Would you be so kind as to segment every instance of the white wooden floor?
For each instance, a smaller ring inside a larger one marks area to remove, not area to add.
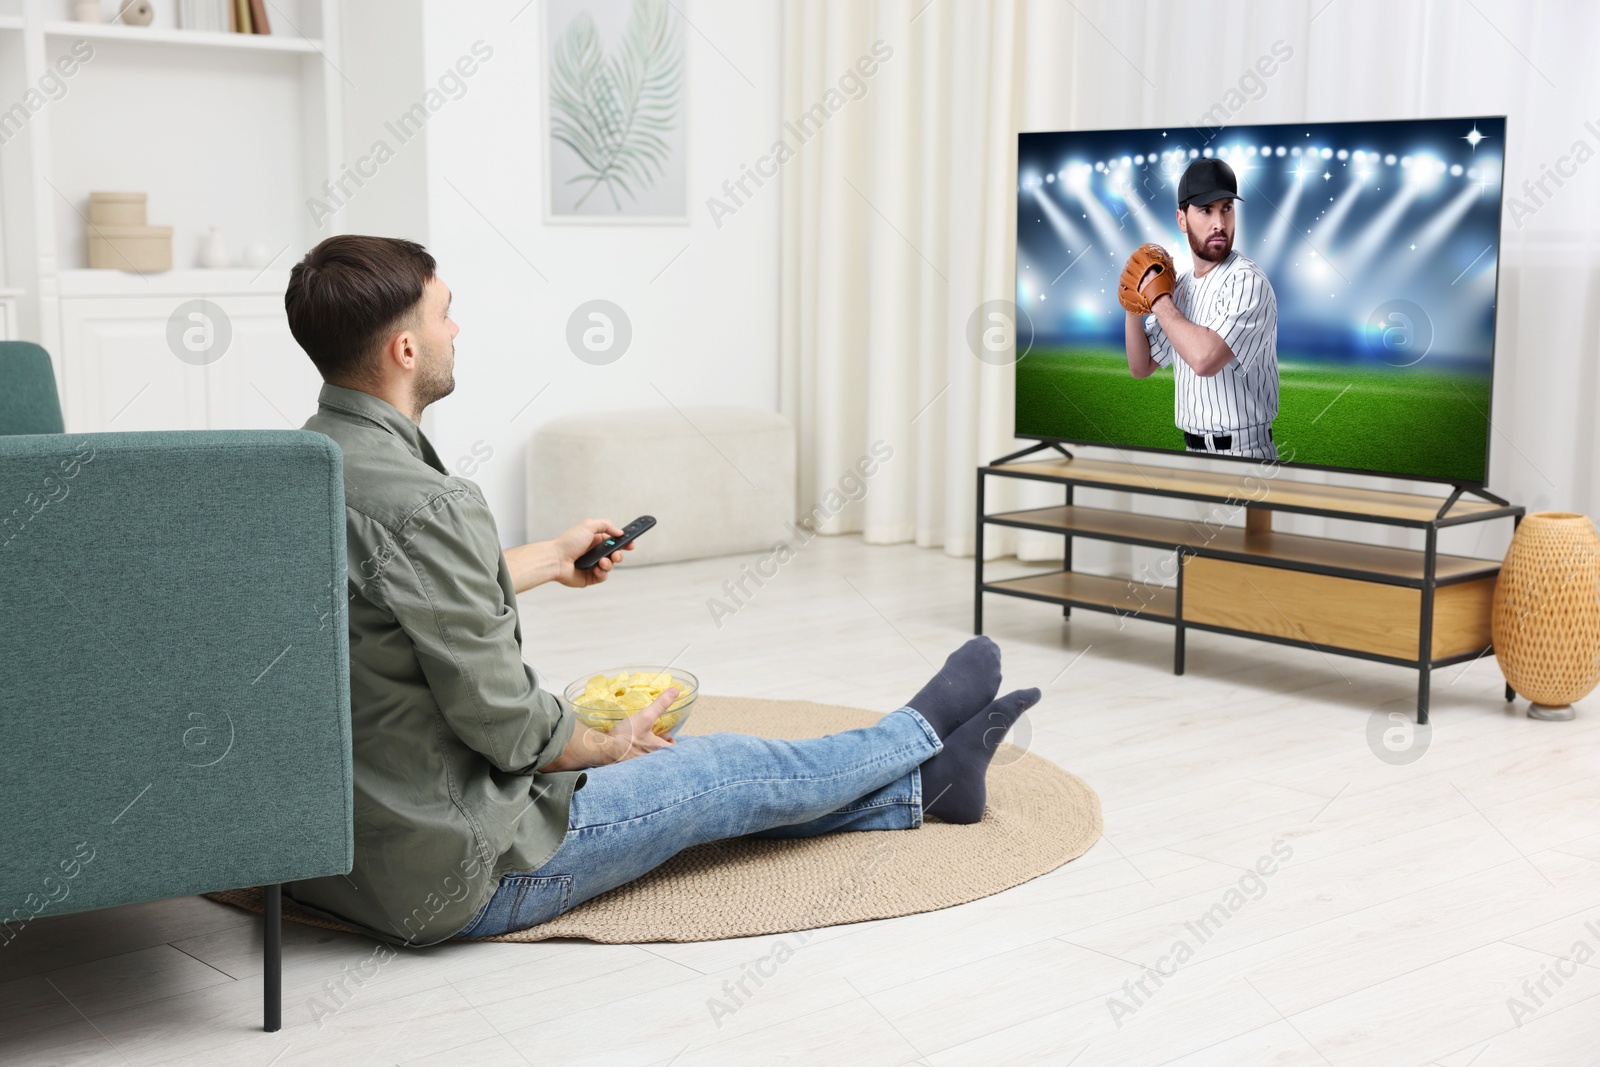
[[[309,999],[373,953],[370,941],[286,926],[284,1030],[266,1035],[259,1028],[259,932],[251,916],[192,897],[39,921],[0,953],[0,1062],[8,1065],[589,1064],[1036,1064],[1438,1064],[1444,1067],[1600,1063],[1600,709],[1592,697],[1572,723],[1534,722],[1507,708],[1492,659],[1437,676],[1432,747],[1409,766],[1380,760],[1368,743],[1369,720],[1410,707],[1415,675],[1402,669],[1194,632],[1185,677],[1171,676],[1170,629],[1016,600],[991,597],[986,630],[1001,643],[1006,686],[1045,690],[1018,739],[1087,780],[1104,799],[1106,835],[1085,857],[1020,888],[949,911],[825,930],[804,943],[730,1015],[714,1018],[708,1002],[792,937],[681,945],[466,944],[402,953],[357,987],[336,1014],[315,1019]],[[751,557],[632,569],[594,590],[540,589],[522,599],[527,656],[556,684],[605,666],[672,661],[699,673],[708,692],[814,699],[891,710],[971,631],[972,564],[932,551],[817,538],[718,628],[706,605]],[[1248,873],[1276,848],[1290,856],[1265,877]],[[1008,561],[990,565],[994,576],[1036,570]]]

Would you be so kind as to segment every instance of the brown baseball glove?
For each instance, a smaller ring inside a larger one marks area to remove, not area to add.
[[[1161,295],[1172,295],[1177,281],[1172,259],[1164,248],[1154,243],[1147,243],[1135,249],[1121,273],[1118,290],[1119,303],[1130,313],[1146,315],[1151,312],[1154,301]],[[1159,271],[1151,279],[1147,287],[1141,290],[1140,285],[1146,274],[1152,267]]]

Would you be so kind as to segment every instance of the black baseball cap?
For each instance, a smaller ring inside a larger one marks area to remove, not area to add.
[[[1242,200],[1238,195],[1237,179],[1231,167],[1219,158],[1203,157],[1191,163],[1181,177],[1178,185],[1177,200],[1180,207],[1190,204],[1203,205],[1227,198]]]

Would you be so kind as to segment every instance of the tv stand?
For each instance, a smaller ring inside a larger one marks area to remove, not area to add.
[[[993,461],[991,466],[1007,463],[1046,449],[1053,448],[1068,460],[1075,458],[1071,452],[1062,444],[1056,441],[1040,441],[1031,446]]]
[[[1454,486],[1451,492],[1442,504],[1437,514],[1437,518],[1443,518],[1460,497],[1465,493],[1471,493],[1481,497],[1486,500],[1504,507],[1510,506],[1508,501],[1482,487],[1462,485],[1458,484]]]
[[[1507,518],[1518,524],[1525,510],[1476,487],[1456,486],[1449,498],[1294,481],[1253,468],[1233,474],[1071,457],[1020,461],[1052,445],[1041,443],[978,468],[974,632],[982,633],[984,594],[1005,595],[1059,605],[1067,615],[1074,606],[1173,626],[1175,675],[1185,672],[1185,630],[1200,629],[1409,667],[1418,670],[1417,722],[1428,722],[1431,669],[1476,659],[1491,651],[1491,603],[1500,561],[1441,554],[1436,543],[1443,527]],[[987,524],[1058,533],[1063,537],[1062,569],[999,581],[984,580],[983,546]],[[1178,559],[1168,582],[1087,574],[1072,569],[1072,547],[1075,537],[1171,550]],[[1329,517],[1423,530],[1425,547],[1420,550],[1272,531],[1273,511]],[[1243,527],[1212,518],[1189,520],[1074,504],[1077,486],[1216,503],[1244,514]],[[1062,485],[1066,496],[1063,505],[993,514],[983,511],[988,477],[1018,478]]]

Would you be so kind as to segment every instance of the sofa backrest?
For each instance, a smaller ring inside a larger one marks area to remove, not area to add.
[[[51,360],[45,349],[30,342],[0,340],[0,435],[63,433],[65,428]]]

